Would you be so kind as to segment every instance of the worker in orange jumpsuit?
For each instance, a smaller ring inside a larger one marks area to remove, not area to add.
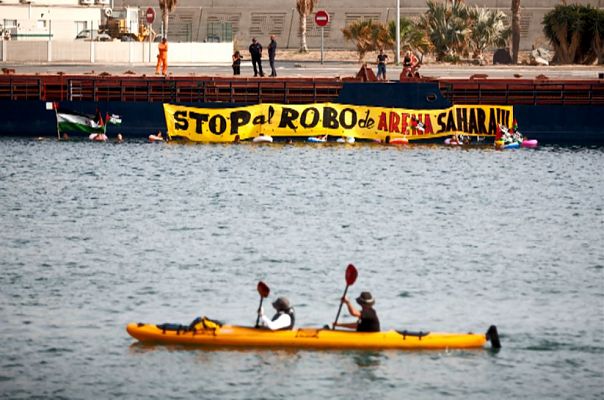
[[[160,64],[162,67],[162,74],[165,75],[167,74],[167,67],[168,69],[167,61],[168,47],[167,40],[164,36],[158,46],[158,50],[159,52],[157,58],[156,70],[156,74],[160,74]]]

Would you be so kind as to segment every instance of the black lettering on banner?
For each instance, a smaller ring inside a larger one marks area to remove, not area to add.
[[[438,114],[437,118],[437,122],[439,126],[438,130],[435,132],[438,133],[445,131],[446,127],[446,125],[444,121],[443,121],[446,116],[446,112]]]
[[[203,134],[203,129],[202,127],[203,123],[208,121],[208,114],[200,114],[196,112],[190,110],[189,114],[189,118],[194,119],[195,121],[195,132],[199,134]]]
[[[338,116],[337,110],[331,107],[330,107],[325,106],[323,112],[323,127],[326,128],[333,129],[337,129],[339,126],[337,119],[337,114]]]
[[[501,119],[501,109],[490,108],[489,122],[489,126],[488,130],[489,134],[495,134],[497,130],[497,122],[502,120]],[[495,111],[497,111],[497,116],[496,118]]]
[[[245,110],[236,111],[232,112],[230,116],[231,124],[230,134],[239,134],[239,127],[248,124],[251,118],[251,113]]]
[[[472,133],[474,134],[478,133],[478,129],[476,117],[476,108],[471,108],[470,111],[469,126],[468,133]]]
[[[318,124],[320,116],[319,111],[317,108],[311,107],[303,110],[300,116],[300,125],[305,128],[312,128],[316,126]],[[309,122],[307,122],[308,117],[309,116],[307,115],[312,112],[312,120]]]
[[[461,132],[468,132],[468,120],[467,116],[468,108],[463,107],[465,108],[457,108],[456,112],[457,122],[457,126]]]
[[[344,108],[341,112],[339,117],[339,121],[341,126],[346,129],[351,129],[355,127],[357,122],[357,115],[355,110],[350,108]],[[350,114],[350,121],[348,124],[347,121],[347,114]]]
[[[447,122],[446,131],[450,132],[454,131],[458,131],[457,130],[455,122],[454,115],[452,110],[450,110],[447,117]]]
[[[479,133],[484,134],[488,133],[487,132],[486,125],[486,114],[484,110],[485,109],[479,108],[477,110],[478,117],[478,121]]]
[[[359,126],[360,128],[364,128],[371,129],[375,123],[375,122],[373,119],[369,117],[370,113],[370,110],[367,110],[364,118],[359,120]]]
[[[286,107],[283,107],[279,124],[279,128],[289,128],[295,131],[297,128],[293,121],[297,119],[300,114],[294,109]]]
[[[227,122],[225,117],[219,114],[216,114],[210,118],[209,125],[210,132],[216,135],[221,135],[226,131],[227,127]]]
[[[261,114],[260,115],[256,115],[253,120],[253,125],[263,125],[265,122],[265,116]]]
[[[189,126],[188,121],[186,117],[187,112],[185,111],[175,111],[174,114],[175,126],[175,130],[187,130]]]

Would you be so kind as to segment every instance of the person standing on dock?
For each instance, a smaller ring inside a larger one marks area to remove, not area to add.
[[[160,65],[161,67],[161,72],[165,77],[167,74],[167,70],[168,66],[167,63],[167,59],[168,47],[167,40],[164,36],[158,46],[158,51],[156,69],[156,74],[160,74]]]
[[[420,67],[419,61],[415,55],[409,50],[407,50],[404,57],[402,62],[403,66],[403,69],[401,74],[401,78],[410,78],[419,77],[418,71]]]
[[[256,41],[256,38],[252,38],[252,42],[249,47],[249,51],[251,56],[254,72],[254,77],[258,77],[258,72],[262,78],[264,75],[262,69],[261,61],[262,51],[262,47],[260,43]]]
[[[275,57],[276,53],[277,45],[275,38],[275,35],[271,35],[270,38],[270,43],[268,47],[268,49],[269,63],[271,68],[271,72],[270,76],[272,77],[276,77],[277,75],[274,63],[275,61]]]
[[[377,79],[380,80],[386,80],[386,65],[388,57],[388,55],[384,53],[384,49],[380,49],[379,53],[377,57],[377,62],[378,60],[377,67],[378,71],[377,75]]]
[[[234,75],[240,75],[240,70],[241,60],[242,58],[240,53],[237,49],[232,56],[232,62],[233,60],[232,66]]]

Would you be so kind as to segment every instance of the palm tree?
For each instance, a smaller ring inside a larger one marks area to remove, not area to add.
[[[450,8],[445,4],[441,3],[437,3],[433,0],[428,0],[427,4],[428,8],[426,12],[421,18],[419,23],[420,27],[426,30],[435,50],[437,60],[450,59],[455,59],[468,53],[467,39],[471,31],[471,25],[469,7],[460,1],[453,3]]]
[[[543,21],[544,33],[551,43],[555,51],[553,62],[560,64],[591,64],[595,61],[602,62],[604,56],[602,46],[604,42],[604,12],[589,5],[572,4],[567,6],[559,5],[545,15]]]
[[[430,51],[432,46],[425,31],[418,27],[418,25],[413,20],[403,17],[400,20],[400,40],[401,48],[405,50],[418,50],[422,56]],[[396,21],[390,21],[388,27],[390,36],[394,43],[396,36]]]
[[[159,6],[161,10],[162,14],[163,32],[163,36],[167,39],[168,31],[168,26],[169,14],[173,11],[177,4],[177,0],[159,0]]]
[[[367,52],[392,47],[394,42],[390,33],[385,25],[380,23],[375,23],[371,20],[358,20],[352,22],[343,29],[342,32],[346,40],[354,41],[359,55],[359,60],[362,60]]]
[[[306,24],[307,16],[313,12],[315,6],[318,2],[318,0],[296,0],[296,7],[299,14],[299,21],[301,41],[299,52],[307,53],[308,51],[306,40],[306,32],[307,28]]]
[[[502,11],[494,11],[484,8],[475,7],[470,9],[471,29],[469,36],[470,47],[473,51],[473,58],[482,60],[484,51],[490,46],[501,47],[505,46],[511,30],[507,24],[507,17]]]
[[[520,0],[512,0],[511,8],[512,14],[512,59],[514,64],[518,64],[518,57],[520,37]]]

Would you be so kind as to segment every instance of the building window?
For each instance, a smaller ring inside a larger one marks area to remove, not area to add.
[[[74,21],[75,23],[76,30],[75,35],[77,35],[81,32],[88,29],[87,21]]]
[[[17,26],[17,20],[15,19],[4,19],[4,27],[7,29],[12,28],[16,28]]]

